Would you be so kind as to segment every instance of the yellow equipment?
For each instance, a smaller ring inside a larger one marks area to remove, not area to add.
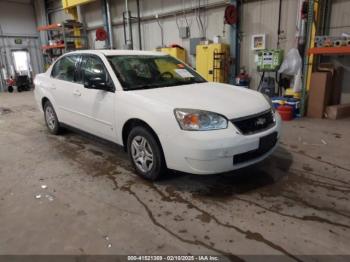
[[[96,1],[94,0],[62,0],[62,7],[65,9],[75,7],[79,5],[81,5],[89,3],[93,1]]]
[[[285,90],[285,96],[291,96],[295,98],[300,99],[301,97],[301,93],[299,92],[294,92],[293,88],[289,88]]]
[[[62,5],[63,9],[65,9],[67,13],[71,15],[75,21],[76,21],[80,20],[78,18],[77,6],[87,4],[96,0],[62,0]],[[74,30],[74,36],[78,38],[81,36],[81,32],[79,28],[75,27],[74,26],[73,32]],[[75,47],[78,48],[82,48],[82,45],[80,39],[76,39],[75,42]]]
[[[186,63],[186,50],[182,48],[176,47],[167,47],[165,48],[161,48],[156,50],[162,52],[169,54],[169,55],[178,59],[185,63]]]
[[[219,44],[197,45],[196,50],[196,71],[204,77],[207,81],[214,82],[220,82],[224,83],[228,81],[228,80],[230,49],[228,44]]]

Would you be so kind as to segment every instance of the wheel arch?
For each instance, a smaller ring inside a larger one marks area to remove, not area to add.
[[[125,122],[122,129],[122,138],[124,150],[127,151],[127,142],[128,136],[131,131],[134,127],[140,126],[144,127],[149,131],[151,132],[159,146],[164,157],[164,151],[162,147],[162,145],[159,138],[157,134],[154,130],[149,124],[142,120],[137,118],[132,118]]]
[[[46,102],[50,102],[51,104],[51,102],[48,98],[44,96],[41,100],[41,104],[43,111],[44,109],[44,107]]]

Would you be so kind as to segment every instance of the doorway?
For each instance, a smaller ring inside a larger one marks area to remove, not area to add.
[[[13,60],[15,75],[18,76],[28,76],[31,80],[32,73],[32,69],[29,52],[26,50],[13,50],[12,52]]]

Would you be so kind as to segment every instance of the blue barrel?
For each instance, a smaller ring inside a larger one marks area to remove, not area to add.
[[[276,109],[281,105],[282,105],[287,102],[287,98],[283,97],[272,97],[271,100],[275,109]]]

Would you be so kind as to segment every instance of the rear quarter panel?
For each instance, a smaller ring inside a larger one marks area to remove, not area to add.
[[[56,101],[54,97],[51,92],[50,87],[51,81],[52,81],[50,77],[47,73],[44,73],[36,75],[34,82],[35,86],[34,93],[35,99],[39,110],[43,111],[42,102],[44,98],[47,98],[55,108],[57,108]]]

